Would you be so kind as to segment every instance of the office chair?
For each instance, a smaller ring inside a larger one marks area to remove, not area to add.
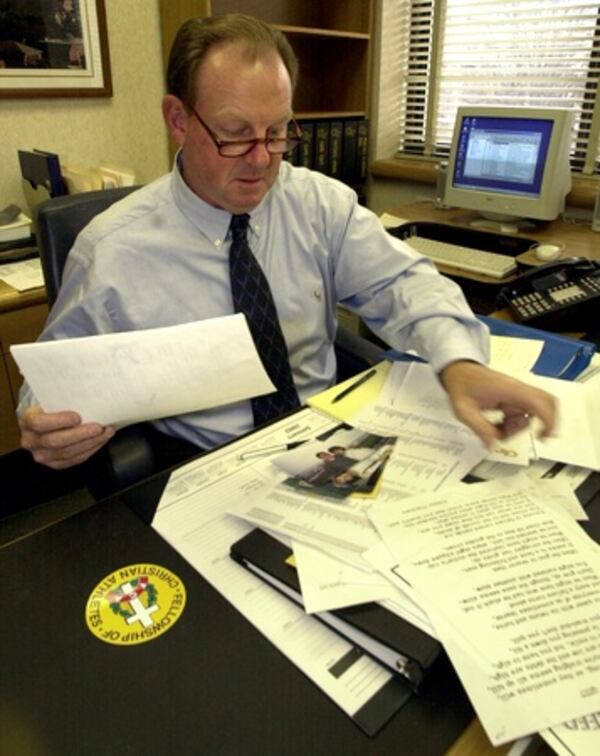
[[[37,238],[44,278],[50,306],[55,302],[61,284],[64,265],[69,252],[73,245],[79,232],[98,214],[139,187],[119,187],[119,188],[87,192],[53,198],[42,203],[36,207],[37,223]]]
[[[54,302],[61,286],[63,270],[68,254],[81,230],[98,214],[139,187],[120,187],[113,189],[87,192],[53,198],[39,204],[36,209],[37,227],[37,240],[48,299],[50,307]],[[94,480],[88,485],[98,498],[124,488],[156,472],[156,461],[153,449],[146,436],[144,423],[121,429],[95,457],[91,466]]]
[[[44,277],[50,306],[54,303],[61,285],[64,264],[78,234],[96,215],[139,187],[122,187],[114,189],[95,191],[57,197],[41,203],[37,208],[37,222],[38,244]],[[107,494],[133,484],[157,471],[156,458],[146,434],[147,424],[142,423],[120,430],[99,453],[95,471],[101,481],[102,494]],[[337,334],[335,348],[338,367],[337,377],[339,381],[347,379],[382,359],[383,349],[364,338],[340,326]]]

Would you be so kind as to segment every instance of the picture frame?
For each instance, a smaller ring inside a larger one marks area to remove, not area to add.
[[[104,0],[4,0],[0,10],[0,98],[101,97],[112,97],[112,85],[105,5]]]

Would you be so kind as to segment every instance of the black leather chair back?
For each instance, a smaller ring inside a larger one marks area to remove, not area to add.
[[[37,228],[37,239],[48,298],[50,306],[54,303],[61,285],[63,270],[68,254],[81,230],[98,214],[139,187],[133,186],[87,192],[53,198],[42,203],[36,208]]]
[[[52,198],[37,206],[37,239],[49,303],[53,304],[60,289],[65,262],[79,232],[98,214],[139,187],[134,186],[80,193]],[[145,424],[141,423],[120,430],[103,449],[99,451],[89,463],[88,486],[97,499],[107,496],[153,474],[156,470],[156,461],[153,449],[146,436]]]

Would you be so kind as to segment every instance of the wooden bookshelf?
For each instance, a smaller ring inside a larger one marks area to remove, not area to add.
[[[373,10],[373,0],[321,0],[316,3],[301,0],[159,0],[164,65],[177,28],[189,17],[219,15],[229,12],[241,12],[261,18],[284,31],[298,56],[300,64],[300,77],[295,97],[294,108],[298,118],[340,117],[338,118],[368,116],[371,55],[371,37]]]

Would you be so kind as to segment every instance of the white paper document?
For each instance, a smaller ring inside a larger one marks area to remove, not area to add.
[[[509,485],[505,480],[447,489],[437,496],[423,495],[372,508],[370,516],[412,587],[418,592],[421,602],[461,679],[492,743],[497,745],[597,710],[600,704],[600,549],[565,511],[561,498],[568,494],[563,488],[550,498],[546,494],[553,482],[547,480],[543,492],[529,483]]]
[[[244,316],[239,314],[209,320],[150,330],[110,334],[11,346],[11,352],[37,400],[46,412],[73,410],[80,414],[84,422],[93,421],[107,425],[123,426],[137,422],[198,411],[272,392],[274,388],[259,359]]]
[[[400,430],[416,434],[416,438],[430,436],[432,441],[460,443],[469,452],[470,458],[478,452],[481,458],[475,460],[472,466],[485,457],[489,460],[523,465],[527,465],[534,452],[529,431],[499,442],[492,451],[488,451],[476,434],[456,418],[447,395],[430,365],[416,362],[408,363],[394,363],[389,371],[376,403],[371,403],[350,419],[353,424],[380,434],[398,434]],[[461,459],[468,459],[463,453]]]
[[[226,509],[245,496],[251,496],[267,482],[269,471],[278,474],[275,466],[245,459],[246,454],[315,437],[338,424],[318,413],[304,410],[263,430],[203,457],[176,471],[168,482],[152,526],[253,624],[347,713],[352,715],[368,702],[390,680],[391,674],[364,654],[356,654],[351,644],[230,558],[230,546],[250,530],[251,526],[226,514]],[[349,661],[349,654],[354,654],[354,661]]]
[[[311,613],[326,611],[354,605],[394,598],[397,592],[390,582],[376,572],[368,573],[332,558],[323,552],[298,541],[293,541],[292,545],[305,611]]]
[[[559,401],[558,427],[554,435],[545,439],[535,438],[534,442],[537,456],[600,471],[600,390],[597,382],[593,380],[583,382],[569,381],[530,374],[524,380],[554,395]]]
[[[44,286],[44,280],[41,266],[41,262],[39,258],[34,258],[11,263],[7,263],[0,265],[0,279],[12,287],[19,291],[23,291]]]
[[[600,751],[600,710],[587,715],[570,720],[560,725],[541,732],[540,734],[544,739],[559,756],[597,756]]]
[[[379,541],[379,537],[367,514],[370,504],[365,500],[349,497],[334,504],[315,495],[298,493],[286,488],[280,478],[274,478],[270,486],[259,491],[254,491],[252,496],[234,502],[228,509],[229,513],[261,527],[314,546],[330,553],[334,550],[337,557],[346,560],[351,564],[361,561],[361,554]]]
[[[410,222],[408,219],[402,218],[388,213],[384,213],[379,216],[379,219],[385,228],[394,228],[404,224]]]
[[[492,369],[512,375],[516,372],[526,372],[532,369],[544,348],[544,340],[529,339],[491,334],[490,339],[490,360],[489,364]]]

